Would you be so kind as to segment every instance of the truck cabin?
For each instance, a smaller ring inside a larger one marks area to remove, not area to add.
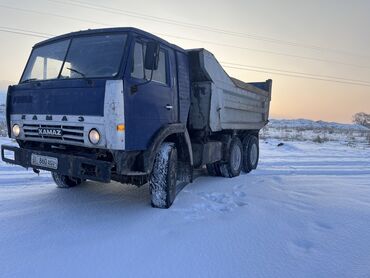
[[[36,135],[31,132],[31,127],[24,129],[16,139],[21,142],[27,139],[32,141],[102,148],[113,150],[139,151],[148,149],[152,136],[164,125],[175,123],[186,123],[189,101],[189,76],[187,62],[187,53],[182,49],[146,32],[133,28],[111,28],[76,32],[56,37],[39,43],[34,46],[18,85],[10,87],[9,94],[10,109],[8,130],[11,137],[11,125],[19,119],[26,120],[24,124],[41,123],[46,126],[56,122],[65,122],[64,126],[74,125],[85,129],[80,133],[71,133],[66,129],[61,138]],[[98,143],[93,143],[88,137],[86,128],[95,128],[101,137]],[[182,110],[178,105],[178,95],[183,96]],[[116,128],[121,129],[123,136],[116,135]],[[111,110],[120,107],[121,111]],[[108,123],[112,130],[107,130]]]

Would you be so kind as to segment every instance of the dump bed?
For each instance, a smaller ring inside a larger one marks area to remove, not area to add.
[[[191,103],[189,119],[189,126],[190,130],[199,130],[208,129],[214,132],[224,130],[236,129],[241,130],[258,130],[267,124],[269,115],[269,109],[271,97],[271,90],[272,80],[267,80],[266,82],[252,83],[246,83],[231,77],[226,73],[213,54],[204,49],[197,49],[193,50],[189,50],[190,76],[192,86],[191,93]]]

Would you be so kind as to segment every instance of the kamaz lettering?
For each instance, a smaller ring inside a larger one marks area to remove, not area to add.
[[[44,136],[45,136],[62,137],[63,133],[62,134],[62,129],[48,128],[39,128],[38,131],[39,135]]]

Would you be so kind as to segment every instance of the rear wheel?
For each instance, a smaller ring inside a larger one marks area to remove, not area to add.
[[[246,136],[243,141],[243,172],[248,173],[254,169],[256,169],[258,164],[259,156],[259,145],[258,138],[255,136]]]
[[[220,171],[222,176],[231,178],[239,175],[241,171],[242,165],[242,161],[243,153],[242,144],[239,138],[235,137],[231,140],[230,144],[228,156],[227,161],[224,163],[220,164]]]
[[[58,188],[68,188],[76,186],[81,184],[83,181],[82,179],[69,177],[65,175],[57,174],[59,173],[52,172],[52,177]]]
[[[151,203],[153,207],[158,208],[168,208],[171,206],[175,199],[177,191],[176,185],[177,181],[177,150],[173,143],[163,143],[155,159],[152,172],[150,177],[149,182],[151,197]]]

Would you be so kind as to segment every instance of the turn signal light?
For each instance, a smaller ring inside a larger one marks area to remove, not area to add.
[[[125,131],[125,125],[123,124],[118,124],[117,127],[117,131],[121,132]]]

